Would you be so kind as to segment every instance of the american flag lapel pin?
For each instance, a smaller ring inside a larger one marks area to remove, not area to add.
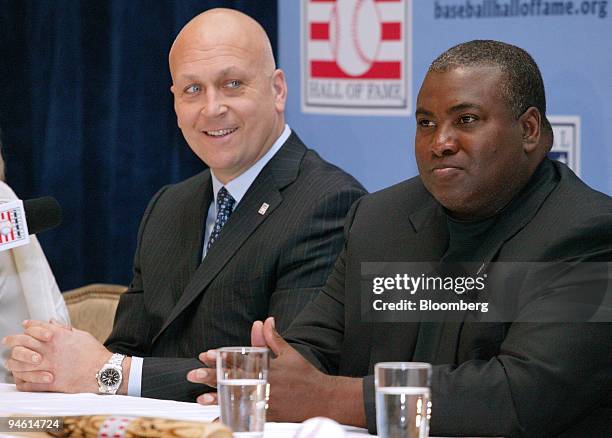
[[[259,209],[258,212],[260,215],[264,215],[269,207],[269,204],[268,204],[264,202]]]

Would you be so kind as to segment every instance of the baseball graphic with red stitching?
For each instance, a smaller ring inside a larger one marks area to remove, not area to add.
[[[374,0],[336,0],[330,19],[330,30],[329,35],[331,49],[337,64],[348,76],[360,76],[368,71],[377,57],[382,38],[381,19]]]

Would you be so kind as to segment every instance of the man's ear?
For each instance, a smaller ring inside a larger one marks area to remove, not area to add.
[[[540,142],[540,138],[542,134],[541,129],[541,115],[538,109],[534,107],[529,107],[520,117],[518,122],[522,132],[522,142],[524,151],[529,154],[537,148]]]
[[[274,92],[275,100],[275,107],[278,112],[284,112],[287,96],[287,86],[285,77],[284,72],[280,69],[276,69],[273,74],[272,80],[272,84]]]
[[[176,104],[177,100],[176,97],[176,87],[173,83],[170,88],[170,90],[173,95],[174,106],[176,117],[177,115],[177,126],[180,128],[178,129],[182,129],[179,117],[178,118],[178,114]]]

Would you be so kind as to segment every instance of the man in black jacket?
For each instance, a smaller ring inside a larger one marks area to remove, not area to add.
[[[451,48],[432,63],[417,97],[415,150],[420,176],[363,198],[352,207],[345,226],[346,244],[321,294],[301,313],[281,339],[271,318],[253,325],[252,344],[269,346],[276,356],[271,365],[269,415],[273,421],[299,421],[318,415],[375,430],[373,364],[384,361],[421,361],[433,363],[431,433],[435,435],[506,436],[601,436],[610,430],[612,358],[612,324],[599,305],[609,283],[608,263],[612,260],[612,199],[587,187],[564,165],[545,158],[552,144],[541,75],[533,59],[522,49],[496,41],[473,41]],[[365,262],[476,262],[474,275],[485,276],[497,287],[514,278],[505,291],[492,287],[498,298],[510,302],[509,315],[484,321],[480,312],[466,312],[441,322],[370,322],[364,318],[362,282]],[[212,383],[214,376],[201,377],[203,369],[189,374],[191,380]],[[214,354],[206,353],[200,357],[212,365]],[[585,322],[598,318],[608,323]]]

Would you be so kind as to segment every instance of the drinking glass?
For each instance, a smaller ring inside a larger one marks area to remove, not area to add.
[[[429,421],[431,412],[430,393],[430,387],[432,368],[429,363],[407,362],[383,362],[375,365],[376,415],[378,436],[382,438],[427,438],[429,433]]]
[[[263,437],[268,390],[269,349],[261,347],[225,347],[217,350],[217,387],[221,421],[233,430],[235,437]]]

